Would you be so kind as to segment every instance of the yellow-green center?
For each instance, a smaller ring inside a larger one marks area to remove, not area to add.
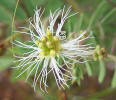
[[[51,32],[48,30],[47,31],[47,35],[42,37],[41,40],[36,40],[35,44],[41,49],[39,56],[43,57],[48,56],[58,56],[58,54],[61,50],[61,47],[59,39],[57,36],[53,36]]]

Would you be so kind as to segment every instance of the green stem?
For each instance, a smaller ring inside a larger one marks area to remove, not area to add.
[[[14,12],[12,22],[12,28],[11,35],[13,33],[14,29],[13,25],[14,27],[14,23],[16,12],[19,2],[19,0],[17,0],[16,6]]]
[[[93,95],[86,98],[80,100],[91,100],[105,96],[114,92],[116,92],[116,89],[115,89],[108,88],[103,90],[99,92],[98,92]]]
[[[108,58],[113,61],[116,62],[116,56],[110,55],[108,55]]]
[[[11,41],[16,38],[16,37],[22,35],[20,33],[16,33],[12,35],[5,40],[1,42],[0,43],[1,44],[2,44],[6,47],[4,48],[8,48],[9,47],[9,43],[14,41]]]
[[[6,44],[13,40],[15,38],[20,35],[20,33],[16,33],[7,38],[4,42]]]
[[[19,2],[19,0],[17,0],[16,5],[14,12],[12,21],[12,25],[11,36],[13,36],[14,26],[15,17],[18,6]],[[11,41],[13,42],[13,38],[11,38]],[[12,46],[12,52],[13,50],[13,44]],[[10,38],[8,39],[9,41],[10,39]]]

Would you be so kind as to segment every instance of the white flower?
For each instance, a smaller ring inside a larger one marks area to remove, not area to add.
[[[36,10],[34,16],[33,20],[31,21],[30,22],[29,28],[24,28],[29,32],[20,32],[23,33],[30,35],[32,41],[30,41],[30,44],[25,44],[18,41],[15,41],[14,45],[19,46],[19,47],[28,49],[29,51],[23,54],[24,55],[20,57],[18,56],[14,56],[20,59],[15,62],[19,61],[19,65],[15,68],[19,68],[23,69],[22,73],[20,73],[17,77],[21,76],[21,75],[27,71],[29,71],[26,81],[28,79],[30,75],[34,72],[34,77],[33,84],[34,90],[39,79],[39,81],[40,87],[42,91],[46,91],[48,74],[51,72],[53,72],[58,88],[64,88],[64,86],[67,86],[68,88],[67,81],[72,79],[73,78],[72,74],[72,70],[71,65],[78,62],[84,62],[82,59],[91,55],[92,53],[92,47],[90,47],[88,43],[88,45],[83,45],[82,42],[83,41],[91,37],[89,36],[88,35],[85,39],[84,36],[86,33],[86,31],[82,32],[80,36],[75,39],[71,40],[66,40],[66,35],[64,29],[62,32],[62,28],[65,21],[69,18],[75,14],[69,16],[70,10],[71,12],[71,7],[66,10],[65,12],[64,8],[62,9],[57,9],[54,13],[50,12],[49,23],[49,25],[46,30],[41,20],[41,17],[43,13],[43,11],[41,14],[41,9]],[[54,26],[56,23],[56,21],[60,16],[61,20],[59,24],[58,22],[57,28],[58,29],[54,30]],[[59,63],[59,60],[63,61],[61,62],[63,63]]]

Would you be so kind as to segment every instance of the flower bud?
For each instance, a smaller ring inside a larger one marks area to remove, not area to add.
[[[42,37],[41,41],[44,42],[48,41],[47,40],[47,37],[43,36],[45,37]]]
[[[40,41],[38,39],[37,41],[36,39],[35,43],[38,47]]]
[[[53,46],[52,42],[48,41],[46,44],[48,48],[53,48]]]
[[[55,56],[56,55],[56,51],[52,49],[51,51],[50,49],[50,54],[51,56]]]
[[[40,42],[39,45],[40,48],[44,48],[45,44],[44,46],[44,43]]]
[[[52,36],[52,34],[50,30],[48,28],[47,30],[47,34],[48,36]]]

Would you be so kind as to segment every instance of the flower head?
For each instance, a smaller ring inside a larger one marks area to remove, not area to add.
[[[46,91],[48,74],[51,72],[52,72],[56,81],[58,88],[64,88],[64,86],[68,86],[67,83],[67,81],[72,79],[73,78],[72,74],[72,70],[71,65],[78,62],[84,62],[82,59],[91,55],[92,55],[92,47],[89,46],[89,44],[87,45],[82,44],[82,41],[91,37],[88,36],[84,38],[84,36],[86,33],[86,31],[82,32],[79,37],[76,38],[72,40],[67,39],[66,35],[64,30],[62,30],[63,25],[67,19],[74,15],[69,15],[70,11],[71,11],[71,7],[65,11],[65,8],[61,9],[57,9],[54,13],[50,12],[49,23],[48,28],[47,26],[46,30],[41,20],[41,15],[42,17],[43,11],[41,14],[41,9],[37,9],[35,12],[34,17],[32,21],[30,21],[29,28],[24,28],[29,32],[20,32],[23,33],[30,35],[31,39],[30,44],[27,44],[17,41],[16,40],[14,44],[19,47],[28,49],[29,51],[23,54],[24,55],[20,57],[18,56],[14,56],[20,59],[18,60],[19,64],[16,68],[20,68],[23,69],[22,73],[20,73],[17,77],[21,76],[24,72],[25,73],[28,69],[29,71],[26,81],[28,79],[30,75],[34,72],[34,78],[33,85],[35,90],[36,85],[39,79],[39,82],[41,90]],[[60,16],[60,20],[61,19],[57,26],[57,28],[55,31],[54,27],[56,23],[56,21]],[[63,61],[60,64],[59,60]]]

